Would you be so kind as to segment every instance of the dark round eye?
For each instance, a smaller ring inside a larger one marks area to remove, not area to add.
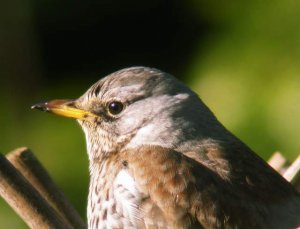
[[[124,106],[121,102],[115,101],[111,102],[108,105],[108,112],[112,115],[116,115],[122,112],[122,111],[124,107]]]

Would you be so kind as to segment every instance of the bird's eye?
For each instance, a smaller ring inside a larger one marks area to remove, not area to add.
[[[124,108],[124,106],[121,102],[115,101],[111,102],[108,105],[108,112],[112,115],[116,115],[120,113],[121,113]]]

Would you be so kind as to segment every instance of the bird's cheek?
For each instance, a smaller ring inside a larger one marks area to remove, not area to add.
[[[117,126],[121,133],[122,132],[124,134],[129,134],[137,131],[137,129],[143,126],[142,119],[140,118],[138,118],[132,115],[127,115],[123,117],[118,121],[118,125]]]
[[[128,115],[124,120],[123,118],[122,125],[129,127],[132,126],[134,126],[136,122],[136,118],[135,118],[131,116],[128,117]]]

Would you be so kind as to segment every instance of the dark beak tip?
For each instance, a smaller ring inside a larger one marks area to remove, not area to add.
[[[31,109],[35,109],[43,111],[48,111],[47,104],[48,103],[37,103],[39,104],[35,104],[31,106]]]

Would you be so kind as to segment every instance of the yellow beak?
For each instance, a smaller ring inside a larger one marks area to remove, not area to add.
[[[31,109],[36,109],[56,114],[62,116],[75,119],[86,120],[90,117],[98,117],[98,116],[88,111],[76,108],[74,105],[74,101],[72,100],[54,100],[43,103],[36,104],[31,107]]]

